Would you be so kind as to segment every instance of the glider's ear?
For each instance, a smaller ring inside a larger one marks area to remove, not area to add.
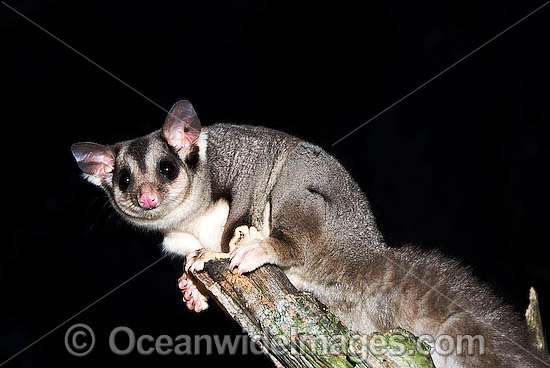
[[[72,145],[71,148],[72,153],[79,167],[83,172],[85,174],[94,176],[98,178],[103,178],[114,170],[115,162],[115,155],[113,150],[108,146],[87,142],[80,142]]]
[[[186,100],[181,100],[173,105],[169,112],[162,129],[162,134],[170,146],[171,145],[176,151],[180,151],[183,148],[187,150],[197,142],[201,128],[201,123],[191,103]]]

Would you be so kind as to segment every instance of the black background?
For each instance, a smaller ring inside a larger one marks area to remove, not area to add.
[[[142,233],[125,224],[110,208],[103,193],[81,179],[68,147],[77,140],[111,143],[136,137],[159,128],[170,105],[182,97],[192,101],[204,125],[220,121],[263,125],[283,130],[320,145],[342,161],[367,193],[388,242],[394,246],[412,242],[427,249],[437,248],[473,267],[474,273],[521,313],[526,306],[529,286],[534,285],[540,293],[544,323],[550,327],[550,277],[548,271],[548,101],[548,33],[550,6],[541,9],[336,145],[332,144],[545,3],[541,2],[372,2],[362,7],[343,3],[174,1],[9,1],[5,2],[91,60],[89,61],[4,5],[0,6],[2,33],[2,99],[3,177],[2,210],[7,216],[7,240],[0,245],[0,364],[159,259],[161,236]],[[128,326],[138,335],[221,335],[242,333],[215,305],[199,316],[186,310],[175,283],[181,268],[179,260],[165,258],[4,364],[8,367],[160,363],[166,366],[224,363],[269,364],[265,357],[248,355],[146,356],[117,356],[108,349],[108,335],[116,326]],[[92,354],[78,359],[64,349],[64,334],[73,323],[85,323],[95,330],[96,346]]]

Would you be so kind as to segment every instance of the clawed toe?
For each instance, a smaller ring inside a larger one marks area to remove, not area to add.
[[[207,298],[201,294],[197,287],[193,282],[191,278],[185,273],[178,279],[178,286],[181,290],[183,294],[183,300],[186,304],[187,308],[198,313],[208,308]]]
[[[263,241],[259,240],[254,240],[238,247],[233,250],[230,255],[231,260],[230,267],[231,271],[236,268],[239,275],[250,272],[267,263],[273,263],[273,258],[266,248]]]
[[[186,272],[199,272],[203,270],[206,263],[211,260],[218,259],[227,258],[230,256],[226,253],[223,253],[210,250],[206,248],[201,248],[203,249],[196,250],[192,252],[187,256],[187,260],[185,268]]]
[[[192,271],[198,272],[196,271],[201,271],[204,267],[204,262],[201,261],[202,249],[201,249],[190,252],[187,256],[186,258],[186,262],[185,271],[187,272]]]

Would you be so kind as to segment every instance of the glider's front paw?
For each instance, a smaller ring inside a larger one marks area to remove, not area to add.
[[[233,236],[229,243],[230,253],[237,247],[246,243],[250,242],[254,240],[259,240],[264,239],[262,235],[254,226],[250,227],[243,225],[236,228]]]
[[[228,258],[230,254],[219,252],[213,251],[209,249],[205,248],[200,249],[196,250],[189,253],[186,258],[185,272],[198,272],[203,270],[205,263],[211,260],[217,259]]]
[[[241,275],[246,272],[250,272],[267,263],[274,263],[274,258],[267,243],[264,240],[256,239],[244,243],[236,247],[230,254],[231,261],[230,266],[231,271],[232,270],[237,267],[238,274]]]

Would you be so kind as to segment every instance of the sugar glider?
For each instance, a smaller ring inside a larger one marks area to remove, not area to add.
[[[223,124],[202,127],[192,104],[184,99],[172,107],[162,128],[146,136],[115,144],[77,143],[72,146],[72,152],[86,179],[106,191],[113,206],[123,218],[139,227],[164,234],[164,249],[187,256],[187,268],[200,269],[205,261],[223,252],[240,274],[249,272],[267,263],[279,265],[297,288],[311,292],[350,328],[362,332],[385,331],[399,326],[419,336],[440,337],[483,336],[485,352],[476,351],[472,354],[433,354],[436,367],[550,367],[531,347],[528,329],[516,314],[465,268],[436,252],[424,252],[414,247],[392,248],[385,244],[365,195],[343,166],[320,147],[284,133],[263,127]],[[180,281],[188,307],[198,312],[207,307],[206,298],[199,293],[191,278],[184,274]],[[243,235],[246,240],[239,242],[233,237]]]

